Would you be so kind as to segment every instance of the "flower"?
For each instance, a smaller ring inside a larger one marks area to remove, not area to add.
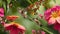
[[[45,32],[40,30],[35,31],[37,30],[32,30],[32,34],[45,34]]]
[[[6,31],[7,29],[10,33],[11,34],[20,34],[18,33],[22,34],[25,34],[25,30],[26,30],[24,26],[23,28],[23,26],[18,24],[18,23],[13,22],[9,24],[4,24],[4,27]]]
[[[4,17],[4,9],[2,8],[0,8],[0,17]]]
[[[45,32],[43,31],[41,31],[41,34],[45,34]]]
[[[60,33],[60,6],[56,6],[52,8],[47,10],[46,12],[45,10],[45,14],[43,15],[45,15],[45,19],[46,19],[49,25],[55,24],[53,26],[54,29],[59,31]]]
[[[13,16],[9,16],[5,17],[8,18],[6,19],[12,21],[19,17],[20,16],[11,15]]]

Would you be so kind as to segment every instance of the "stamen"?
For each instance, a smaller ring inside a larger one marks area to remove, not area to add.
[[[51,17],[54,17],[55,18],[59,16],[60,15],[60,11],[58,12],[59,11],[54,11],[53,13],[52,11]]]

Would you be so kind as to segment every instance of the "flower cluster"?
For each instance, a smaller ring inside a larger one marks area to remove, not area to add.
[[[39,31],[33,30],[32,29],[32,34],[45,34],[45,32],[43,31],[37,30]]]

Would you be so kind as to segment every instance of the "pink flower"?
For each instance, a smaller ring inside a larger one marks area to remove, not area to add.
[[[4,17],[4,9],[2,8],[0,8],[0,17]]]
[[[6,30],[7,30],[11,33],[9,34],[20,34],[18,33],[22,34],[25,34],[25,27],[23,27],[23,26],[18,24],[14,22],[13,22],[9,24],[7,24],[3,23],[4,26]]]
[[[59,31],[60,33],[60,6],[56,6],[52,8],[47,10],[46,12],[45,10],[45,14],[43,15],[45,15],[45,19],[46,19],[49,25],[55,24],[54,25],[54,29]]]
[[[47,10],[46,12],[45,10],[45,14],[43,15],[45,15],[45,19],[46,19],[49,25],[56,24],[54,23],[59,23],[60,25],[60,6],[56,6],[52,8]]]

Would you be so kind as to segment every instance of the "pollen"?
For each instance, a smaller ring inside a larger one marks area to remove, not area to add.
[[[60,16],[60,11],[54,11],[53,13],[52,11],[51,17],[54,17],[55,18]]]

